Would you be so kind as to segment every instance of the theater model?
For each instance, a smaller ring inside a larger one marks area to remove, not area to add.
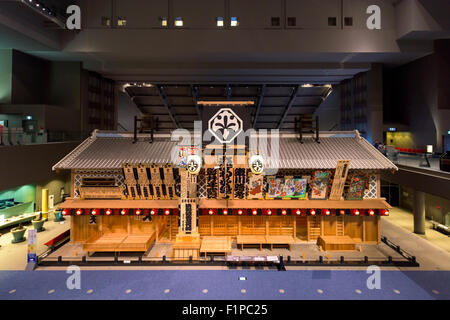
[[[325,250],[355,250],[358,243],[375,244],[380,242],[380,218],[389,214],[390,205],[380,195],[380,172],[385,171],[397,171],[396,167],[356,131],[348,132],[317,132],[305,134],[298,130],[290,133],[280,133],[274,136],[253,131],[250,140],[259,141],[267,137],[266,144],[251,143],[243,144],[219,143],[182,145],[166,133],[140,134],[94,131],[92,135],[53,167],[54,170],[71,170],[71,198],[59,205],[64,215],[71,215],[71,243],[82,244],[84,252],[146,252],[154,242],[172,245],[168,259],[178,260],[199,259],[210,254],[231,254],[233,241],[240,250],[252,244],[261,247],[285,246],[291,249],[291,245],[313,241]],[[222,129],[221,139],[227,136]]]

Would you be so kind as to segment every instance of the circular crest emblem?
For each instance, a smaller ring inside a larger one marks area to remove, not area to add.
[[[249,165],[250,169],[253,174],[262,174],[264,169],[264,160],[262,156],[258,155],[255,155],[251,157],[249,161]]]
[[[231,143],[243,130],[243,122],[236,114],[232,109],[228,108],[222,108],[209,120],[208,125],[208,129],[214,137],[215,136],[220,143],[225,144]]]
[[[197,155],[189,155],[191,156],[188,156],[186,163],[187,162],[186,166],[189,173],[192,174],[197,174],[200,172],[201,166],[201,162],[202,164],[201,158]]]

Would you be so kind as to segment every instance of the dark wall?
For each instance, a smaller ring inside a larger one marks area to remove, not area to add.
[[[48,61],[34,57],[16,50],[13,50],[12,79],[12,104],[46,104],[46,84],[48,80],[49,67],[50,63]]]
[[[450,40],[437,40],[435,43],[435,51],[438,74],[437,73],[438,81],[438,108],[450,110],[450,62]]]
[[[414,147],[424,149],[426,145],[433,144],[436,151],[439,150],[438,146],[438,138],[436,125],[436,121],[439,117],[437,110],[438,85],[437,70],[437,62],[436,55],[432,54],[390,71],[386,72],[384,78],[387,91],[387,95],[384,102],[384,122],[397,123],[408,125],[413,141]]]
[[[50,144],[34,145],[12,146],[5,148],[0,148],[0,191],[27,184],[35,183],[56,178],[58,175],[52,171],[52,166],[54,165],[77,146],[80,143],[52,143]]]

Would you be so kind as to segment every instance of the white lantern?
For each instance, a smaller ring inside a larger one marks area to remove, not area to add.
[[[262,156],[258,155],[254,155],[250,158],[249,163],[249,165],[250,169],[253,174],[262,174],[264,170],[264,160]]]

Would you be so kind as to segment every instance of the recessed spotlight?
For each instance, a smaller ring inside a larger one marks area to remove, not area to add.
[[[182,17],[176,17],[175,20],[174,24],[176,25],[174,26],[181,27],[183,26],[183,22]]]

